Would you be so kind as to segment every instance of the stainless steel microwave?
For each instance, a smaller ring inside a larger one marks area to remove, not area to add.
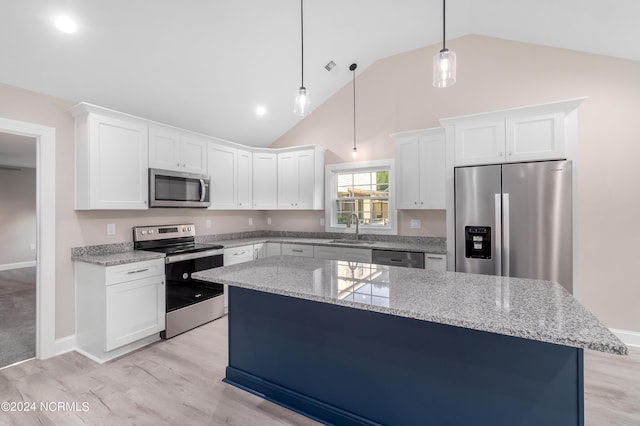
[[[205,208],[210,206],[209,187],[209,177],[204,175],[151,168],[149,170],[149,207],[174,207]]]

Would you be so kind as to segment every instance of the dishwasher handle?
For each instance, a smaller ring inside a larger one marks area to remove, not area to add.
[[[372,249],[372,259],[371,263],[376,264],[394,266],[413,268],[418,268],[425,269],[425,254],[422,252],[413,252],[394,250],[386,250]]]

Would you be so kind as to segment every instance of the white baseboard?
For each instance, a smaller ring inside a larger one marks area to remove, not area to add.
[[[0,271],[2,271],[14,269],[19,269],[29,267],[35,267],[36,265],[36,261],[28,261],[24,262],[20,262],[7,264],[0,264]]]
[[[640,348],[640,332],[629,331],[625,330],[611,329],[609,330],[616,335],[625,345]]]
[[[56,356],[72,351],[76,349],[76,339],[75,335],[71,335],[57,340],[55,342],[54,356]]]

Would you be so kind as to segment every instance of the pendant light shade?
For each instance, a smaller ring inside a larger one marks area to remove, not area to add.
[[[349,69],[353,74],[353,142],[352,157],[355,159],[357,156],[356,133],[356,86],[355,71],[357,67],[356,62],[350,65]]]
[[[445,4],[446,0],[443,0],[443,48],[433,57],[433,83],[434,87],[443,88],[451,86],[456,83],[456,54],[452,51],[446,48],[446,21]]]
[[[306,88],[303,86],[301,86],[298,91],[295,99],[294,110],[294,114],[304,117],[309,113],[310,109],[310,98]]]
[[[307,115],[310,111],[310,98],[309,93],[304,85],[304,23],[303,0],[301,0],[300,3],[300,17],[301,29],[301,83],[295,98],[294,109],[294,114],[303,117]]]

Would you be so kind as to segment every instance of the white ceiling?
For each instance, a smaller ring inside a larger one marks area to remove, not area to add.
[[[0,0],[3,21],[0,27],[0,82],[74,101],[84,101],[253,146],[267,146],[296,124],[300,119],[292,114],[294,96],[300,84],[300,2],[296,0],[49,0]],[[401,52],[441,42],[441,0],[305,0],[305,83],[312,96],[312,105],[319,105],[352,79],[348,66],[353,62],[359,63],[358,73],[377,60]],[[450,0],[447,5],[447,39],[471,33],[640,60],[640,0]],[[58,13],[67,13],[75,19],[80,29],[73,35],[59,33],[51,23]],[[257,105],[264,105],[268,112],[261,118],[254,113]],[[325,71],[324,65],[332,59],[338,65],[332,72]]]

